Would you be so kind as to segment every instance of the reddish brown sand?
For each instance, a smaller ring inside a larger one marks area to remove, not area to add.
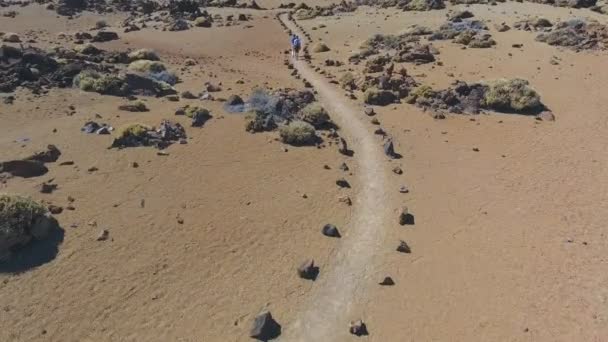
[[[321,225],[334,222],[347,236],[362,192],[358,154],[351,159],[338,154],[335,146],[284,148],[275,133],[251,134],[245,132],[243,115],[226,113],[218,101],[146,99],[150,113],[127,113],[116,109],[127,100],[66,89],[38,97],[21,88],[13,105],[0,104],[0,161],[25,156],[52,143],[64,152],[58,162],[74,160],[75,166],[51,165],[48,175],[30,179],[11,179],[0,185],[0,192],[24,194],[65,207],[72,196],[76,210],[56,215],[66,233],[56,259],[21,274],[0,274],[0,341],[247,341],[251,320],[262,308],[268,308],[283,327],[285,339],[309,307],[323,307],[324,302],[313,303],[324,284],[324,275],[339,272],[344,251],[341,240],[328,239],[320,234]],[[605,101],[608,78],[605,52],[573,52],[534,42],[534,33],[512,30],[501,34],[492,29],[496,48],[463,50],[449,42],[436,42],[443,65],[406,66],[411,74],[433,87],[446,87],[454,78],[470,81],[508,77],[527,78],[558,118],[553,122],[541,122],[525,116],[498,114],[470,116],[454,115],[440,121],[406,103],[376,109],[381,124],[394,138],[402,160],[385,163],[379,138],[377,150],[386,172],[385,201],[376,213],[388,212],[382,238],[356,284],[366,291],[355,291],[352,304],[330,328],[332,341],[359,340],[348,335],[348,321],[360,318],[368,324],[370,341],[608,341],[606,256],[607,186]],[[224,90],[215,97],[247,96],[254,87],[302,87],[283,65],[287,36],[272,13],[212,8],[212,14],[253,13],[252,28],[241,26],[166,32],[149,29],[122,35],[119,41],[97,45],[105,49],[152,48],[185,79],[176,89],[201,92],[204,82],[222,83]],[[344,60],[372,33],[398,33],[414,22],[436,27],[444,21],[447,10],[419,13],[361,8],[354,13],[299,22],[316,40],[323,39],[332,51],[313,55],[313,65],[329,58]],[[213,117],[203,128],[187,128],[188,144],[170,146],[168,156],[158,156],[153,148],[107,150],[113,137],[81,134],[80,127],[89,119],[117,126],[135,122],[155,125],[167,117],[187,125],[187,119],[174,117],[175,108],[194,102],[211,110]],[[16,19],[0,17],[0,31],[24,34],[28,30],[46,30],[36,34],[39,46],[67,45],[56,35],[90,28],[99,17],[90,13],[71,22],[35,5],[20,9]],[[594,17],[606,23],[608,18],[586,10],[571,10],[531,4],[510,3],[469,8],[478,18],[511,24],[525,15],[541,14],[547,18]],[[310,256],[322,267],[318,282],[299,280],[294,267]],[[397,225],[398,210],[406,204],[415,216],[417,224],[405,228]],[[35,186],[51,178],[60,186],[52,195],[39,194]],[[393,252],[400,238],[407,241],[413,252],[406,255]],[[340,190],[334,185],[338,177],[347,177],[354,189]],[[375,286],[386,275],[393,276],[395,287]],[[336,199],[347,193],[356,203],[350,208]],[[95,241],[102,228],[110,231],[109,241]],[[104,17],[112,26],[121,20],[122,14]],[[402,165],[404,175],[389,173],[393,165]],[[345,160],[351,168],[351,175],[337,168]],[[351,66],[327,69],[337,76]],[[186,57],[198,61],[195,67],[184,67]],[[409,185],[409,195],[397,192],[401,184]],[[548,64],[553,55],[561,59],[559,65]],[[68,105],[75,105],[76,114],[68,116]],[[523,43],[523,49],[512,49],[512,43]],[[349,104],[361,110],[360,99]],[[357,120],[369,121],[359,110]],[[327,28],[310,30],[322,22]],[[343,135],[356,139],[347,129]]]

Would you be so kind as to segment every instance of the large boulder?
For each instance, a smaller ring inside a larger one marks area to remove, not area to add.
[[[59,228],[56,220],[50,215],[45,207],[28,198],[12,195],[0,194],[0,261],[5,260],[10,257],[12,251],[17,248],[25,245],[34,239],[40,240],[46,238],[53,230]]]

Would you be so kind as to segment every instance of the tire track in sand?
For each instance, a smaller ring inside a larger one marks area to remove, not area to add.
[[[294,323],[284,329],[282,341],[339,341],[348,337],[348,324],[351,319],[365,318],[360,316],[362,312],[351,312],[358,298],[365,297],[365,288],[375,282],[370,278],[375,276],[373,264],[374,255],[382,249],[387,212],[385,208],[388,198],[385,194],[386,172],[383,166],[384,158],[380,145],[361,119],[362,109],[344,101],[345,97],[320,76],[303,60],[297,60],[292,63],[303,78],[309,81],[318,93],[317,98],[330,113],[332,118],[340,127],[342,132],[348,139],[349,145],[355,152],[354,159],[358,165],[357,180],[360,190],[354,200],[352,217],[345,231],[347,235],[338,241],[339,245],[332,264],[326,272],[322,269],[319,277],[308,296],[306,305],[302,307]],[[303,34],[285,12],[279,16],[280,20],[293,32],[301,36],[303,48],[306,43]]]

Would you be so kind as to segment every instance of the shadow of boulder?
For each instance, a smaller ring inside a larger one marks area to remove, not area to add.
[[[0,273],[19,273],[27,271],[45,264],[56,258],[59,250],[59,245],[64,241],[64,231],[65,230],[58,226],[50,232],[46,238],[40,240],[34,239],[26,245],[15,249],[11,251],[11,256],[6,260],[0,262]]]

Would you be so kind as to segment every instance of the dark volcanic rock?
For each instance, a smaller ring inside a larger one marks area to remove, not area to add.
[[[346,179],[342,178],[337,180],[336,179],[336,183],[339,187],[344,188],[349,188],[351,187],[349,183]]]
[[[54,145],[48,145],[46,150],[37,152],[29,157],[25,158],[25,160],[29,160],[36,161],[43,163],[56,162],[59,157],[61,154],[60,150]]]
[[[323,226],[322,230],[322,234],[329,237],[333,237],[340,238],[341,236],[336,226],[331,224],[327,224]]]
[[[396,159],[398,156],[394,149],[394,145],[392,139],[388,139],[385,143],[383,147],[385,155],[393,159]]]
[[[274,319],[269,311],[263,311],[254,318],[250,332],[250,337],[257,339],[261,341],[266,341],[278,337],[281,333],[281,326]]]
[[[202,127],[211,117],[209,111],[205,110],[200,110],[193,113],[191,126],[194,127]]]
[[[414,217],[413,215],[409,213],[409,211],[407,207],[404,207],[401,212],[399,216],[399,224],[402,225],[413,225],[415,222]]]
[[[350,327],[349,329],[350,333],[356,336],[364,336],[368,335],[368,331],[365,323],[361,320],[357,320],[350,323]]]
[[[99,31],[92,39],[93,42],[106,42],[114,40],[118,40],[119,38],[118,34],[116,32],[106,31]]]
[[[395,285],[395,284],[393,280],[390,276],[386,276],[379,284],[379,285],[386,286],[391,286]]]
[[[311,280],[315,280],[318,275],[319,271],[318,267],[314,265],[314,261],[313,259],[309,259],[304,262],[298,267],[297,272],[300,277],[304,279]]]
[[[399,252],[404,253],[411,253],[411,250],[409,246],[405,241],[401,240],[396,250]]]
[[[338,150],[341,154],[346,155],[350,155],[350,152],[348,148],[347,143],[344,138],[340,137],[339,139],[338,146]]]

